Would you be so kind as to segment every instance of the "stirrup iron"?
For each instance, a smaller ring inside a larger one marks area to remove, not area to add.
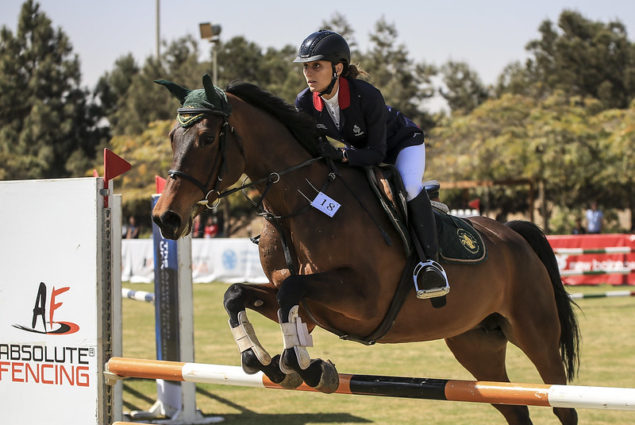
[[[423,299],[434,298],[443,296],[449,293],[450,288],[446,273],[442,266],[434,260],[429,260],[424,262],[422,261],[416,265],[413,271],[413,280],[417,299]],[[420,289],[418,285],[418,276],[428,265],[436,270],[444,277],[445,286],[428,289]]]

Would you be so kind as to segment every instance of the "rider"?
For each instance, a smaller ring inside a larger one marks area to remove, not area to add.
[[[407,192],[411,231],[423,249],[415,282],[421,290],[416,293],[419,298],[430,298],[445,295],[449,289],[445,272],[438,262],[438,246],[435,221],[427,192],[423,188],[422,180],[425,168],[425,149],[423,132],[418,126],[396,109],[386,105],[380,91],[371,84],[356,77],[364,73],[356,66],[350,64],[350,50],[348,44],[342,36],[332,31],[320,30],[309,35],[302,43],[294,62],[303,63],[303,71],[308,87],[298,94],[295,103],[298,110],[312,114],[321,133],[343,143],[345,147],[337,149],[327,142],[322,143],[322,154],[335,160],[355,166],[373,166],[383,162],[394,164],[399,171]]]

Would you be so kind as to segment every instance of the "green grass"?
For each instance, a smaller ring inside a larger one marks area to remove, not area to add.
[[[376,423],[408,425],[413,424],[505,424],[503,417],[490,405],[485,404],[372,397],[332,394],[334,395],[198,384],[197,406],[205,415],[223,415],[227,424],[265,424],[288,425]],[[573,385],[635,387],[635,297],[578,299],[582,311],[577,313],[582,334],[581,369]],[[366,347],[360,344],[341,341],[333,335],[319,329],[314,332],[314,346],[308,350],[314,358],[332,359],[341,373],[349,373],[459,379],[474,379],[457,362],[442,341]],[[226,314],[222,305],[222,298],[227,285],[220,283],[194,285],[195,362],[234,365],[240,365],[239,354],[228,327]],[[126,357],[155,358],[153,305],[124,298],[123,303],[123,350]],[[508,351],[508,372],[513,382],[541,383],[533,366],[519,350],[510,345]],[[281,350],[281,338],[278,325],[249,310],[248,315],[255,327],[260,340],[273,356]],[[584,409],[578,409],[581,424],[620,424],[635,423],[635,413]],[[124,384],[142,393],[147,397],[138,397],[124,391],[125,409],[147,409],[156,397],[155,381],[129,380]],[[530,407],[531,416],[535,424],[559,424],[550,408]],[[571,292],[603,292],[618,289],[610,286],[567,288]],[[128,288],[151,291],[151,286],[125,284]]]

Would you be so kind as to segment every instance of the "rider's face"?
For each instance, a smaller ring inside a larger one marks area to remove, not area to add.
[[[327,61],[321,60],[319,61],[307,62],[303,64],[303,73],[309,88],[311,92],[319,92],[325,90],[331,81],[332,75],[332,67],[331,62]]]

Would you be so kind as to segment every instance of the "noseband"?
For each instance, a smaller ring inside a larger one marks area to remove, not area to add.
[[[178,121],[181,126],[186,127],[193,124],[197,120],[201,119],[207,115],[216,115],[224,117],[219,134],[219,149],[220,153],[219,158],[220,163],[217,178],[212,188],[208,190],[210,182],[214,173],[216,167],[212,167],[211,171],[205,183],[190,175],[180,170],[171,169],[167,172],[171,179],[175,179],[178,177],[186,180],[190,182],[200,189],[204,196],[197,204],[202,205],[211,210],[218,204],[210,206],[208,198],[210,194],[215,193],[220,194],[217,188],[218,184],[222,182],[221,174],[226,167],[225,153],[227,130],[229,126],[228,119],[229,115],[220,111],[204,108],[178,108]],[[184,120],[181,118],[181,114],[193,114],[192,117]],[[219,197],[216,201],[220,201]]]

